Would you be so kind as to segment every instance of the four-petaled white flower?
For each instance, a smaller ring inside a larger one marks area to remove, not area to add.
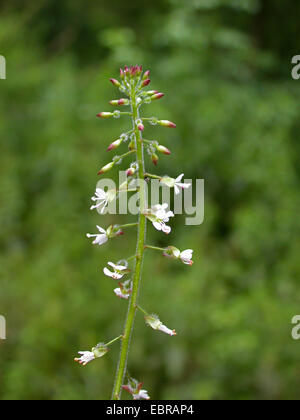
[[[169,177],[166,176],[166,177],[161,178],[160,183],[161,183],[171,188],[174,188],[175,193],[177,196],[180,192],[180,189],[185,189],[190,187],[192,185],[187,183],[182,183],[181,181],[184,175],[185,174],[180,174],[176,179]]]
[[[169,204],[165,203],[161,205],[160,204],[153,206],[144,213],[147,218],[151,221],[153,225],[157,230],[162,231],[168,235],[171,231],[171,227],[166,225],[166,222],[168,222],[170,218],[170,217],[174,217],[174,213],[171,211],[166,211],[167,207],[168,209],[168,205]]]
[[[128,270],[126,265],[121,265],[115,264],[111,262],[108,262],[108,265],[112,267],[114,271],[112,273],[106,266],[103,270],[104,274],[107,276],[117,280],[121,279],[129,270]]]
[[[165,256],[169,258],[178,259],[180,259],[184,264],[188,265],[192,265],[193,263],[192,258],[193,254],[193,250],[192,249],[188,249],[181,252],[180,251],[180,250],[173,246],[168,246],[170,247],[166,248],[163,254]]]
[[[107,231],[101,227],[97,225],[97,228],[100,233],[98,234],[88,234],[86,235],[88,238],[95,237],[95,239],[93,242],[94,245],[101,245],[107,242],[108,240],[108,238]]]
[[[162,323],[157,315],[153,314],[151,315],[149,315],[145,316],[145,320],[147,324],[148,325],[155,330],[158,330],[163,332],[171,336],[173,336],[177,335],[176,331],[174,330],[172,330],[167,327]]]
[[[134,400],[149,400],[150,398],[150,396],[148,394],[147,390],[141,389],[143,384],[139,382],[132,378],[130,378],[128,383],[127,385],[123,385],[122,388],[131,394]]]
[[[107,348],[105,344],[101,343],[100,342],[97,346],[92,348],[92,351],[81,351],[77,352],[81,355],[79,358],[75,358],[74,361],[75,361],[84,366],[85,366],[92,361],[103,356],[107,353],[109,349]]]

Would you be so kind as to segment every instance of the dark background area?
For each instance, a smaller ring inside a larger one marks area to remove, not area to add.
[[[0,80],[0,196],[0,314],[6,315],[8,340],[0,342],[0,399],[105,399],[110,397],[119,351],[118,344],[102,359],[82,369],[72,361],[78,350],[87,350],[100,341],[108,341],[120,333],[126,312],[126,302],[117,300],[112,291],[116,284],[101,273],[104,263],[132,255],[135,245],[135,231],[100,248],[92,247],[84,234],[94,231],[96,223],[103,226],[129,221],[123,216],[100,216],[88,210],[97,180],[96,173],[109,159],[105,149],[129,125],[121,120],[99,121],[94,115],[109,108],[108,101],[119,96],[107,79],[118,76],[119,66],[140,64],[152,71],[152,88],[166,93],[165,98],[145,109],[145,113],[177,122],[177,131],[147,126],[147,138],[156,138],[173,151],[172,156],[160,158],[158,173],[176,176],[183,171],[186,178],[205,178],[205,222],[200,226],[184,226],[184,217],[178,216],[172,223],[172,233],[168,238],[149,227],[149,241],[160,246],[174,245],[181,249],[194,248],[195,264],[188,267],[171,262],[152,252],[146,255],[140,303],[177,331],[179,336],[171,338],[145,327],[142,317],[137,317],[129,361],[130,373],[141,380],[153,399],[299,399],[300,344],[291,339],[291,319],[299,310],[300,239],[299,198],[299,113],[300,83],[291,79],[291,57],[300,53],[299,40],[300,3],[296,1],[272,0],[155,0],[150,2],[132,1],[0,1],[0,53],[7,59],[7,80]]]

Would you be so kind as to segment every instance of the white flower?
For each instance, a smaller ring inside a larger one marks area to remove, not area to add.
[[[95,192],[95,196],[92,197],[91,200],[98,203],[95,205],[91,206],[91,210],[98,208],[100,209],[101,207],[101,213],[102,215],[108,203],[108,197],[105,191],[100,188],[97,188]]]
[[[87,351],[81,351],[79,352],[78,352],[81,356],[82,357],[78,358],[73,359],[80,364],[82,364],[84,366],[88,364],[90,362],[94,360],[95,360],[95,356],[93,352]]]
[[[112,267],[114,271],[112,273],[106,266],[103,270],[104,274],[107,276],[117,280],[121,279],[128,271],[127,266],[125,265],[117,265],[111,262],[108,262],[108,265]]]
[[[157,315],[151,314],[153,315],[149,315],[145,316],[145,320],[148,325],[155,330],[158,330],[163,332],[171,336],[173,336],[177,335],[176,331],[174,330],[172,330],[165,326],[159,319]]]
[[[119,288],[114,289],[114,293],[120,298],[127,299],[129,298],[132,292],[132,281],[130,280],[128,280],[124,282],[123,283],[119,282]]]
[[[152,207],[145,212],[146,217],[151,221],[153,225],[157,230],[162,231],[168,235],[171,231],[171,227],[167,226],[165,222],[168,222],[170,217],[174,217],[174,213],[172,211],[168,211],[167,213],[166,209],[168,208],[168,203],[163,203],[165,204],[159,205],[159,204]]]
[[[108,240],[108,236],[106,230],[101,227],[97,225],[97,228],[100,233],[101,234],[88,234],[86,235],[88,238],[95,237],[95,239],[93,242],[93,244],[101,245],[107,242]]]
[[[173,246],[168,246],[170,247],[166,248],[163,254],[165,256],[169,258],[178,259],[180,259],[183,263],[188,265],[192,265],[193,263],[192,259],[193,251],[192,249],[188,249],[181,252],[180,251],[180,250]]]
[[[92,351],[82,351],[78,352],[81,356],[80,358],[76,358],[73,360],[84,366],[91,362],[92,361],[103,356],[107,353],[109,349],[103,343],[99,343],[97,346],[92,348]]]
[[[193,264],[192,258],[193,254],[193,250],[192,249],[188,249],[181,252],[179,257],[184,264],[191,265]]]
[[[100,214],[103,214],[108,203],[114,200],[116,196],[116,190],[113,189],[106,192],[102,189],[100,188],[96,188],[95,195],[90,199],[95,202],[96,202],[96,204],[91,206],[90,210],[97,209],[99,213],[100,211]]]
[[[177,195],[180,193],[180,188],[183,189],[189,188],[191,185],[192,184],[182,183],[181,184],[182,177],[183,179],[184,174],[181,174],[175,179],[167,176],[162,178],[160,182],[163,184],[164,184],[171,188],[174,188],[176,196]]]
[[[138,393],[134,394],[133,395],[133,399],[136,400],[143,400],[141,399],[149,400],[150,398],[147,391],[143,389],[141,389]]]
[[[114,290],[114,294],[115,293],[117,297],[125,299],[128,299],[129,298],[131,293],[130,292],[126,292],[120,288],[115,288]]]
[[[144,399],[145,400],[149,400],[150,398],[147,391],[141,388],[143,384],[132,378],[130,378],[127,385],[123,385],[122,388],[131,394],[134,400],[140,400]]]

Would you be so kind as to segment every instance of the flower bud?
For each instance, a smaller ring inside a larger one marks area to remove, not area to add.
[[[98,114],[97,113],[97,117],[104,118],[108,118],[113,117],[114,114],[110,112],[102,112]]]
[[[108,151],[110,151],[117,148],[121,145],[122,141],[121,139],[117,139],[117,140],[111,143],[107,150]]]
[[[119,81],[113,78],[111,78],[110,81],[113,85],[119,88],[121,85]]]
[[[135,148],[135,141],[134,140],[130,140],[132,141],[130,142],[128,147],[130,151],[131,150],[134,150]]]
[[[170,121],[166,120],[160,120],[159,119],[158,124],[165,127],[173,128],[176,128],[176,124]]]
[[[156,148],[158,151],[166,155],[170,155],[171,153],[171,151],[169,149],[162,145],[158,145]]]
[[[158,92],[151,96],[151,100],[157,100],[163,97],[164,95],[164,93],[160,93]]]
[[[120,68],[120,77],[123,81],[125,77],[124,72],[122,68]]]
[[[152,161],[155,166],[157,166],[158,160],[159,160],[158,156],[154,153],[152,153],[151,158]]]
[[[145,80],[149,79],[150,74],[150,70],[148,70],[144,73],[143,78],[143,80]]]
[[[150,79],[147,79],[143,81],[141,85],[143,87],[145,87],[149,85],[151,81]]]
[[[109,163],[103,167],[102,167],[98,173],[98,175],[101,175],[107,172],[112,169],[112,166],[113,168],[115,162],[111,162]]]
[[[111,104],[109,105],[118,106],[129,105],[129,103],[130,103],[128,99],[127,99],[122,98],[118,100],[113,100],[109,102]]]
[[[136,168],[134,167],[129,167],[131,168],[127,169],[126,174],[128,176],[133,176],[135,174],[136,170]]]
[[[144,124],[143,126],[142,122],[139,122],[137,125],[139,131],[144,131]]]
[[[147,95],[151,96],[155,94],[158,94],[160,92],[156,90],[151,90],[144,93],[148,94]]]

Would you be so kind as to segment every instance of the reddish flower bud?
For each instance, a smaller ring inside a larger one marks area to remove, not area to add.
[[[144,93],[148,94],[147,95],[151,96],[155,94],[158,94],[160,92],[156,90],[151,90]]]
[[[113,116],[113,113],[109,112],[102,112],[98,114],[97,113],[97,117],[104,118],[109,118]]]
[[[144,73],[143,78],[143,80],[149,79],[150,74],[150,70],[148,70]]]
[[[144,125],[141,123],[139,123],[138,126],[137,125],[139,131],[144,131]]]
[[[121,139],[117,139],[117,140],[110,144],[110,145],[107,150],[108,151],[110,151],[117,148],[118,147],[119,147],[122,142],[122,140]]]
[[[153,100],[157,100],[163,97],[164,95],[164,93],[155,93],[155,94],[151,96],[152,101]]]
[[[110,104],[114,106],[118,106],[129,105],[129,100],[127,99],[122,98],[118,100],[113,100],[109,102]]]
[[[165,127],[173,128],[176,128],[176,124],[170,121],[166,120],[160,120],[159,119],[158,124]]]
[[[111,78],[110,81],[114,86],[119,87],[121,86],[120,82],[118,80]]]
[[[150,84],[151,80],[149,79],[147,79],[143,81],[141,85],[143,87],[148,86]]]
[[[127,168],[126,175],[129,176],[133,176],[135,174],[136,170],[135,168],[131,167],[128,169]]]
[[[157,166],[158,160],[159,160],[158,156],[154,153],[151,155],[151,159],[154,165]]]
[[[98,175],[101,175],[109,171],[114,166],[114,162],[111,162],[109,163],[103,167],[102,167],[98,173]]]
[[[123,81],[125,76],[124,73],[124,72],[122,68],[120,68],[120,76]]]
[[[158,144],[157,149],[158,151],[164,154],[169,155],[171,154],[171,151],[167,148],[165,146],[159,145]]]

